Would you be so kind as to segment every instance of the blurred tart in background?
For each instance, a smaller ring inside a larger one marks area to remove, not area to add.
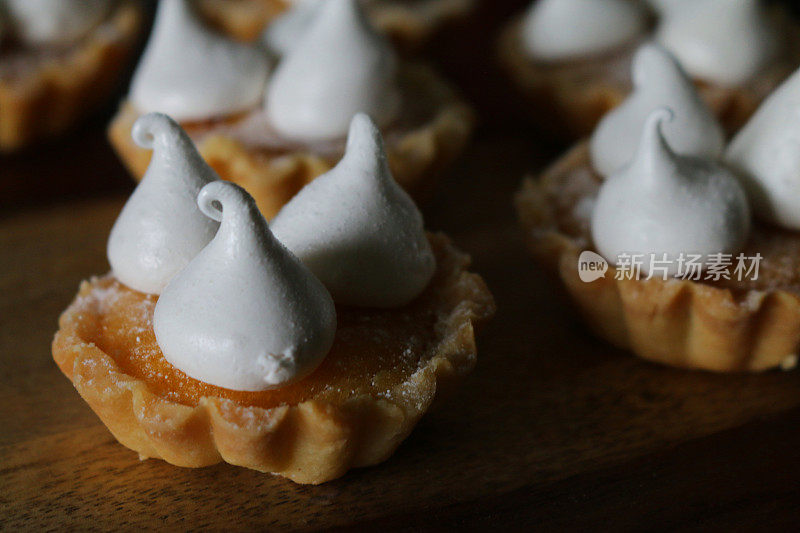
[[[14,151],[38,140],[59,135],[106,100],[119,83],[127,62],[135,48],[142,29],[143,17],[142,7],[138,0],[3,0],[0,4],[0,152]]]
[[[280,40],[286,42],[298,40],[300,33],[307,28],[324,0],[199,0],[198,7],[203,16],[215,27],[241,41],[252,41],[262,37],[269,42]],[[415,0],[411,1],[385,0],[362,0],[363,5],[373,25],[402,50],[413,51],[423,46],[442,25],[469,12],[475,6],[475,0]]]
[[[590,134],[601,117],[623,100],[632,87],[629,65],[634,51],[644,42],[653,40],[670,50],[693,79],[727,131],[734,132],[744,124],[764,98],[800,64],[800,30],[784,10],[764,7],[759,0],[732,2],[724,0],[670,1],[600,0],[538,0],[521,16],[505,27],[498,44],[501,63],[545,125],[561,136],[577,138]]]
[[[440,173],[462,151],[474,126],[473,111],[448,84],[428,66],[399,61],[391,45],[371,28],[356,0],[327,0],[301,42],[274,65],[271,56],[260,46],[234,41],[205,27],[186,0],[163,0],[160,5],[151,39],[135,74],[129,94],[109,128],[110,141],[137,180],[143,175],[151,155],[131,141],[130,130],[137,118],[146,112],[162,112],[177,120],[190,135],[204,158],[223,178],[241,185],[255,198],[265,216],[270,218],[303,186],[332,167],[342,157],[349,120],[358,112],[367,112],[380,126],[386,141],[389,163],[396,180],[417,198],[424,198],[433,188]]]

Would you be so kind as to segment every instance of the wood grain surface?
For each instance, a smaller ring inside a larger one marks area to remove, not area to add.
[[[481,110],[484,123],[470,148],[425,210],[428,228],[447,231],[474,259],[474,269],[483,275],[497,298],[498,315],[482,334],[477,368],[449,402],[425,418],[392,458],[377,467],[352,471],[341,479],[314,488],[225,464],[197,470],[176,468],[158,460],[140,461],[135,453],[118,444],[51,361],[50,344],[58,316],[72,298],[81,279],[108,269],[105,253],[106,236],[131,186],[102,138],[103,116],[87,124],[68,142],[0,161],[0,344],[0,529],[273,529],[354,528],[376,530],[441,528],[640,529],[708,528],[721,529],[796,529],[800,473],[800,372],[773,372],[756,375],[723,375],[675,370],[645,363],[596,339],[585,330],[551,279],[543,274],[525,252],[510,201],[524,173],[540,169],[555,153],[546,137],[538,136],[513,110],[511,93],[502,88],[485,44],[465,47],[462,39],[451,32],[433,46],[444,69],[460,81]],[[513,4],[481,13],[460,31],[484,32],[512,10]]]

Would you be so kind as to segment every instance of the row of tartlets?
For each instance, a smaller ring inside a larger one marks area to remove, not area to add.
[[[0,4],[0,152],[13,152],[40,140],[60,135],[105,101],[119,84],[131,57],[145,30],[144,2],[139,0],[3,0]],[[283,55],[311,24],[324,4],[324,0],[198,0],[191,3],[196,17],[228,38],[256,44],[267,54]],[[423,44],[444,22],[470,11],[475,0],[421,0],[410,4],[393,0],[361,0],[365,13],[377,28],[403,50],[414,50]]]
[[[531,249],[558,277],[592,329],[605,339],[644,358],[669,365],[718,371],[753,371],[796,366],[800,332],[800,150],[797,117],[800,110],[800,71],[796,71],[769,95],[741,128],[728,133],[676,56],[659,44],[648,42],[635,50],[632,61],[633,91],[601,119],[589,138],[580,141],[535,179],[526,179],[515,201]],[[596,252],[609,263],[608,270],[591,277],[581,276],[581,253]],[[757,7],[757,2],[731,2],[730,10]]]
[[[62,319],[52,348],[57,363],[120,442],[140,453],[186,467],[224,461],[314,484],[332,479],[351,467],[377,463],[390,455],[429,406],[438,388],[471,370],[476,358],[474,330],[492,315],[495,303],[479,276],[467,272],[468,260],[442,236],[425,234],[420,212],[404,190],[422,196],[438,173],[463,149],[474,122],[470,107],[432,69],[403,60],[366,15],[369,4],[348,0],[298,5],[287,17],[258,30],[267,46],[232,39],[239,17],[203,19],[202,12],[218,3],[161,0],[152,33],[126,99],[109,128],[112,143],[139,183],[108,238],[110,274],[86,282]],[[737,57],[725,49],[723,75],[710,75],[669,45],[679,7],[660,3],[659,42],[644,42],[654,20],[639,3],[616,0],[540,0],[500,46],[517,54],[512,70],[563,86],[562,73],[577,67],[581,91],[616,94],[599,110],[577,95],[561,94],[559,123],[570,126],[575,115],[596,129],[538,179],[526,181],[516,203],[533,252],[556,271],[594,331],[650,361],[719,371],[794,366],[800,331],[795,229],[800,229],[796,214],[794,107],[800,93],[796,74],[775,91],[739,132],[737,126],[795,65],[776,41],[756,40]],[[746,252],[763,256],[758,279],[699,281],[667,266],[664,279],[617,279],[622,255],[659,253],[671,265],[683,251],[697,255],[696,273],[708,272],[713,256]],[[725,45],[767,22],[755,0],[732,5],[723,38],[698,37],[703,42]],[[579,258],[585,250],[601,254],[612,266],[593,282],[580,279]],[[613,72],[632,70],[633,83],[608,89],[604,58],[611,58]],[[700,0],[678,22],[694,21],[721,0]],[[707,95],[722,90],[725,106]],[[581,31],[560,31],[558,21]],[[208,20],[231,33],[217,33]]]
[[[632,88],[629,64],[637,48],[647,42],[656,42],[671,51],[696,84],[700,93],[729,132],[738,130],[767,95],[800,64],[800,31],[795,21],[779,5],[767,9],[760,0],[733,1],[725,0],[538,0],[526,12],[509,23],[499,39],[500,59],[509,75],[528,98],[535,114],[551,133],[574,138],[589,135],[602,117],[625,98]]]

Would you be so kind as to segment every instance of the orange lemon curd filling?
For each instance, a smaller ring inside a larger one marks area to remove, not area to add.
[[[397,310],[337,308],[338,322],[336,338],[332,349],[317,369],[308,376],[296,382],[276,389],[253,392],[229,390],[193,379],[169,363],[164,357],[156,341],[152,325],[152,317],[157,297],[133,291],[109,276],[93,282],[93,290],[89,297],[96,301],[84,311],[92,313],[93,331],[85,331],[83,337],[111,356],[124,372],[144,381],[154,393],[172,401],[193,406],[204,396],[214,396],[232,400],[243,405],[269,408],[284,404],[296,404],[311,398],[335,400],[362,393],[377,396],[384,394],[406,379],[417,369],[420,361],[430,352],[436,315],[422,300]]]

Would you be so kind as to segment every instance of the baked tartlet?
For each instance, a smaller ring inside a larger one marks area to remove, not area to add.
[[[160,458],[177,466],[202,467],[223,461],[265,472],[276,473],[300,483],[320,483],[340,476],[350,468],[374,465],[387,459],[407,436],[435,398],[473,369],[476,360],[475,331],[492,315],[493,301],[481,278],[466,271],[470,261],[441,235],[430,235],[439,267],[430,288],[413,304],[402,309],[379,312],[338,308],[339,323],[335,345],[321,366],[307,378],[284,389],[254,393],[242,393],[208,385],[188,377],[165,361],[156,343],[152,328],[152,314],[156,298],[129,289],[110,276],[84,281],[76,299],[62,315],[53,345],[54,360],[120,443],[138,452],[142,458]]]
[[[555,272],[591,328],[601,337],[646,359],[674,366],[719,371],[759,371],[776,367],[787,369],[796,366],[800,341],[800,191],[799,132],[795,114],[800,88],[800,71],[795,72],[765,100],[747,124],[724,147],[718,126],[685,77],[662,48],[649,44],[637,56],[641,86],[656,85],[665,91],[649,95],[637,92],[605,117],[590,141],[582,141],[544,171],[539,179],[526,179],[515,203],[531,251],[547,268]],[[635,140],[628,134],[632,129],[644,132]]]
[[[474,6],[474,0],[417,0],[410,2],[391,0],[366,0],[365,5],[372,23],[382,32],[389,36],[396,45],[405,50],[414,50],[422,46],[436,31],[442,25],[469,12]],[[284,0],[200,0],[199,7],[203,15],[216,27],[240,40],[247,41],[255,40],[269,24],[292,8],[292,2]]]
[[[108,244],[113,273],[83,283],[75,300],[61,317],[52,350],[56,363],[118,440],[144,457],[160,458],[178,466],[199,467],[224,462],[285,476],[298,483],[321,483],[343,475],[350,468],[377,464],[390,456],[441,392],[473,369],[476,355],[475,330],[494,314],[494,301],[480,277],[467,271],[470,260],[441,235],[421,233],[421,218],[406,194],[393,183],[380,148],[380,135],[366,116],[355,117],[346,156],[336,168],[301,193],[268,227],[249,195],[233,184],[217,181],[178,126],[163,115],[147,115],[138,122],[134,135],[155,148],[152,166],[116,222]],[[200,188],[196,203],[205,215],[220,222],[218,230],[192,210],[194,191]],[[278,347],[284,338],[294,339],[287,348]],[[151,252],[164,260],[148,261]],[[378,216],[383,224],[365,223]],[[344,203],[335,194],[346,190]]]
[[[646,31],[612,49],[561,59],[535,59],[524,45],[525,18],[519,17],[504,28],[498,42],[498,57],[508,75],[524,96],[541,123],[551,128],[552,120],[561,128],[560,134],[573,138],[580,138],[590,134],[602,116],[621,102],[632,89],[629,66],[634,52],[639,45],[654,38],[672,51],[672,39],[663,36],[668,12],[651,17]],[[693,77],[703,97],[718,116],[726,131],[735,132],[748,120],[758,106],[800,63],[797,44],[800,32],[787,13],[777,10],[768,14],[770,21],[769,32],[773,32],[780,47],[762,58],[754,72],[740,79],[717,80],[716,73],[705,76],[703,68],[693,69],[690,61],[684,62],[681,53],[678,57]],[[760,39],[749,35],[736,37],[737,25],[718,19],[706,27],[731,28],[731,46],[720,47],[733,57],[737,54],[746,55],[745,48],[754,46]],[[694,15],[687,11],[701,8],[699,1],[697,6],[685,3],[673,6],[679,25],[685,25],[681,18],[689,19],[688,26],[708,17],[705,13]],[[731,6],[714,5],[705,1],[713,16],[724,17],[739,9],[749,10],[756,7],[756,2],[746,2]],[[696,40],[702,41],[702,35],[689,28],[684,30]],[[724,71],[726,59],[714,59]],[[553,2],[569,2],[573,0],[554,0]],[[755,16],[748,12],[741,16]],[[701,57],[700,47],[695,47]]]
[[[7,152],[19,149],[37,140],[61,134],[92,109],[103,103],[117,86],[130,56],[135,48],[142,26],[143,14],[139,0],[120,0],[111,4],[101,20],[83,34],[66,41],[30,43],[14,36],[13,20],[8,22],[6,30],[11,34],[5,42],[0,34],[0,151]],[[49,17],[57,14],[39,14],[39,19]]]
[[[755,281],[721,280],[714,282],[673,279],[617,279],[617,270],[610,264],[604,276],[589,283],[580,280],[577,262],[582,251],[593,249],[589,220],[589,208],[603,180],[591,167],[588,146],[585,142],[575,147],[537,178],[527,178],[514,200],[529,249],[543,265],[556,274],[589,327],[598,335],[618,347],[629,350],[648,360],[673,366],[720,371],[757,371],[776,367],[791,368],[796,365],[800,334],[800,236],[757,223],[743,251],[746,256],[762,255],[759,279]]]
[[[275,71],[269,75],[266,57],[259,58],[257,49],[223,41],[221,37],[211,35],[194,20],[188,7],[165,6],[157,18],[156,30],[134,81],[129,99],[122,104],[108,131],[111,142],[135,178],[140,179],[148,165],[149,153],[131,142],[130,128],[140,115],[153,110],[164,112],[177,119],[194,140],[201,154],[223,178],[243,186],[253,195],[267,217],[273,216],[296,192],[319,175],[333,167],[343,153],[348,120],[357,112],[366,111],[379,123],[385,136],[390,164],[396,180],[417,198],[424,198],[433,188],[440,173],[463,150],[474,124],[474,113],[453,88],[428,66],[398,62],[390,48],[365,23],[359,7],[351,0],[336,0],[325,5],[304,43],[281,61]],[[202,62],[182,61],[183,42],[190,38],[201,40],[223,50],[229,58],[257,64],[209,81],[209,67]],[[195,92],[200,83],[185,84],[186,77],[221,85],[241,78],[233,87],[253,87],[234,96],[220,88],[220,97],[206,100]],[[172,63],[191,73],[168,85],[160,75]],[[189,36],[175,42],[174,34],[186,26],[192,30]]]

